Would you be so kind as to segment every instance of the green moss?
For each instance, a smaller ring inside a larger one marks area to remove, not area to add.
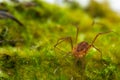
[[[24,24],[24,27],[20,26],[16,23],[13,21],[8,19],[6,20],[0,20],[0,39],[4,41],[0,43],[0,79],[3,80],[71,80],[69,79],[78,80],[82,79],[85,80],[119,80],[120,76],[120,68],[119,66],[120,62],[119,57],[120,59],[120,52],[119,47],[120,39],[119,37],[120,33],[119,28],[120,24],[119,22],[120,18],[116,15],[114,15],[115,13],[109,10],[106,11],[102,8],[106,6],[99,3],[99,7],[98,5],[94,5],[94,6],[98,6],[99,9],[97,9],[96,13],[92,14],[90,12],[92,11],[85,11],[79,6],[74,6],[78,8],[74,9],[70,7],[58,7],[60,6],[50,4],[40,1],[34,1],[37,2],[36,6],[26,7],[24,3],[16,3],[12,5],[8,4],[9,3],[4,3],[3,8],[1,5],[0,9],[6,8],[4,9],[6,9]],[[71,55],[67,55],[67,57],[65,57],[67,53],[67,52],[71,51],[70,44],[69,46],[69,41],[64,42],[58,47],[66,52],[63,52],[60,50],[54,48],[54,46],[59,38],[70,36],[71,36],[75,42],[76,30],[76,29],[74,24],[78,24],[79,26],[78,42],[83,40],[89,43],[90,44],[94,37],[100,32],[110,31],[111,30],[116,32],[117,33],[112,32],[107,34],[101,35],[99,37],[95,42],[94,45],[102,51],[102,60],[99,52],[92,48],[89,50],[85,58],[80,61],[79,60],[76,64],[76,59]],[[93,26],[91,26],[93,19],[91,15],[95,15],[100,16],[94,20],[105,25],[96,24]],[[112,21],[113,18],[116,21]],[[8,40],[8,42],[7,42],[3,40]],[[111,13],[112,17],[109,16]],[[16,40],[15,42],[13,41]]]

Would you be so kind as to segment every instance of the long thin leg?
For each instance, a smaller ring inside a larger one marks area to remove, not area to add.
[[[72,38],[70,37],[64,37],[66,38],[62,38],[58,39],[57,43],[54,45],[54,48],[56,48],[62,51],[62,52],[66,52],[62,50],[57,47],[57,45],[58,45],[64,41],[66,41],[66,40],[70,42],[71,46],[71,49],[73,49],[73,45]],[[59,61],[62,62],[61,60],[65,60],[63,59],[65,58],[69,55],[70,55],[71,52],[69,52]],[[53,72],[55,74],[60,67],[59,65]]]
[[[99,53],[100,51],[101,58],[102,60],[102,52],[99,50],[101,49],[99,49],[93,45],[91,46],[94,47]]]
[[[64,61],[64,58],[68,57],[68,55],[72,55],[70,53],[72,52],[68,52],[64,57],[60,59],[60,61],[61,63],[63,59]],[[60,67],[59,65],[58,67],[55,67],[57,68],[53,71],[54,75]]]
[[[80,27],[76,26],[77,32],[76,30],[76,34],[75,43],[77,43],[78,39],[79,28]]]
[[[63,38],[58,39],[57,43],[54,45],[54,48],[58,47],[56,46],[58,45],[64,41],[69,41],[70,45],[71,45],[71,49],[73,49],[73,42],[71,37],[67,37]]]
[[[103,59],[102,54],[102,53],[98,48],[93,45],[91,46],[94,47],[99,53],[100,51],[101,56],[101,63],[104,64],[103,60],[102,59]]]
[[[74,25],[76,26],[76,32],[75,43],[77,43],[78,39],[79,30],[79,26],[78,25]],[[92,27],[95,23],[95,22],[94,20],[91,25]]]
[[[75,43],[77,43],[78,39],[79,27],[76,23],[75,25],[77,30],[76,29],[76,34]],[[95,23],[95,22],[94,19],[91,25],[92,27]]]
[[[62,38],[58,39],[57,43],[54,45],[54,48],[56,48],[62,51],[63,52],[68,53],[72,53],[70,52],[66,52],[58,48],[57,45],[58,45],[64,41],[67,41],[65,40],[69,41],[69,42],[71,45],[71,51],[73,49],[73,45],[72,38],[70,37],[64,37],[66,38]],[[63,57],[65,58],[68,54],[67,54]]]
[[[91,43],[92,46],[94,42],[95,42],[99,35],[100,35],[104,34],[109,33],[114,31],[110,31],[106,32],[102,32],[97,34]]]

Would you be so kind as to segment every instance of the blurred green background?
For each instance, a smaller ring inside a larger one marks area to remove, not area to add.
[[[86,8],[81,7],[76,1],[64,0],[64,6],[60,6],[56,4],[51,4],[41,0],[35,0],[27,2],[19,2],[16,0],[11,0],[11,3],[5,2],[0,2],[0,10],[4,10],[11,14],[21,22],[25,25],[21,26],[14,21],[10,19],[0,19],[0,41],[1,39],[0,46],[0,80],[119,80],[120,78],[120,59],[119,61],[120,55],[120,29],[120,18],[119,14],[111,10],[109,5],[107,2],[101,3],[91,0],[89,4]],[[67,55],[67,57],[64,57],[71,49],[68,42],[64,42],[60,45],[58,45],[60,49],[64,50],[64,52],[55,48],[54,47],[58,39],[64,37],[71,36],[73,41],[75,41],[76,31],[76,23],[79,27],[78,42],[85,41],[90,44],[94,37],[100,32],[113,31],[113,32],[99,36],[99,38],[95,41],[94,45],[99,48],[102,53],[103,57],[102,59],[103,63],[101,63],[100,53],[93,48],[90,49],[85,57],[84,63],[84,68],[80,67],[83,65],[80,63],[76,64],[75,59],[73,55]],[[92,24],[94,20],[95,24],[93,26]],[[3,40],[8,40],[7,42]]]

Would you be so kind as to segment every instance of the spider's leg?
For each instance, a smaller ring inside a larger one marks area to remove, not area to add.
[[[63,60],[67,57],[69,56],[67,55],[72,55],[70,54],[72,50],[69,52],[64,51],[56,46],[58,46],[58,45],[65,41],[69,41],[69,42],[71,45],[71,49],[73,49],[73,47],[72,38],[70,37],[64,37],[66,38],[62,38],[58,39],[57,43],[54,45],[54,48],[56,48],[64,53],[66,53],[62,58],[61,60]]]
[[[58,39],[57,43],[54,45],[54,48],[58,48],[56,47],[64,41],[69,41],[70,45],[71,45],[71,49],[73,49],[73,42],[71,37],[64,37],[66,38],[62,38]],[[59,50],[60,50],[60,49],[59,48]]]
[[[77,32],[76,30],[76,34],[75,43],[77,43],[78,38],[79,28],[80,27],[76,26]]]
[[[71,45],[71,49],[73,49],[73,45],[72,38],[70,37],[64,37],[66,38],[62,38],[58,39],[57,43],[54,45],[54,48],[56,48],[60,50],[65,53],[66,53],[66,55],[60,59],[60,61],[61,63],[63,59],[64,60],[67,56],[68,58],[68,55],[72,55],[70,53],[72,52],[66,52],[62,50],[57,47],[58,45],[65,41],[69,41],[70,45]],[[59,65],[58,67],[55,67],[57,68],[53,71],[54,75],[60,67]],[[61,66],[62,66],[62,65],[61,64]]]
[[[68,57],[68,55],[72,55],[70,54],[71,52],[66,53],[66,55],[63,58],[60,59],[60,62],[62,62],[62,60],[64,60],[64,58]],[[57,66],[53,72],[54,75],[60,67],[60,66]],[[62,66],[62,65],[61,65]]]
[[[92,46],[96,40],[100,35],[112,32],[114,31],[109,31],[107,32],[102,32],[97,34],[91,43]]]
[[[93,45],[91,46],[96,49],[100,54],[102,60],[102,54],[101,50],[96,47]]]

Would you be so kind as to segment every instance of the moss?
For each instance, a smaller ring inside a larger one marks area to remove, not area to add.
[[[0,20],[0,42],[0,56],[0,73],[2,76],[0,75],[0,79],[3,80],[68,80],[72,79],[79,80],[81,79],[86,80],[110,80],[114,79],[115,80],[119,80],[120,76],[120,68],[119,66],[120,62],[119,60],[120,56],[120,52],[119,48],[120,38],[119,37],[120,33],[119,29],[120,23],[119,24],[120,17],[116,15],[117,14],[109,10],[104,10],[102,9],[106,6],[102,4],[97,5],[93,1],[91,4],[95,4],[96,5],[89,5],[95,7],[97,11],[93,10],[92,15],[89,11],[84,11],[80,6],[76,6],[75,7],[76,3],[70,6],[72,7],[62,7],[55,5],[43,2],[38,0],[39,1],[33,1],[36,5],[29,7],[26,6],[25,3],[14,3],[11,5],[7,3],[3,3],[3,4],[0,8],[1,9],[6,9],[25,25],[23,27],[18,25],[14,22],[10,20]],[[94,45],[99,48],[102,53],[102,60],[100,57],[100,53],[95,50],[96,49],[91,48],[88,52],[85,58],[81,60],[76,63],[75,61],[76,59],[72,56],[74,55],[67,55],[66,57],[67,52],[71,51],[70,44],[69,46],[69,41],[65,42],[60,45],[59,46],[60,50],[54,48],[54,46],[59,38],[65,37],[67,36],[71,36],[74,41],[75,39],[76,33],[76,29],[74,24],[78,24],[79,26],[79,32],[78,37],[79,40],[83,40],[89,43],[89,45],[97,33],[102,32],[110,31],[111,30],[117,32],[115,33],[111,33],[102,35],[95,41]],[[91,26],[92,21],[94,20],[93,17],[94,14],[99,17],[96,18],[96,22],[100,23],[105,25],[96,24],[93,26]],[[111,17],[110,18],[110,14],[115,15]],[[65,51],[66,52],[60,51],[65,49]],[[116,19],[113,22],[112,19]],[[4,41],[8,39],[8,42]],[[13,41],[16,40],[15,42]]]

